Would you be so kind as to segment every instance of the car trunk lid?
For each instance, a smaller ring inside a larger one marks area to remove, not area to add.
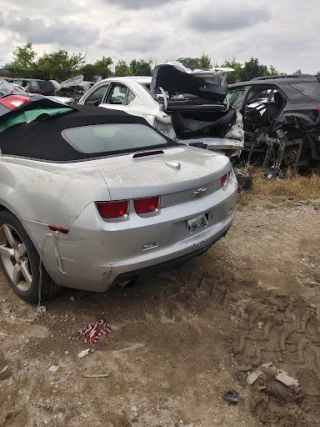
[[[171,149],[157,150],[156,154],[148,152],[149,156],[138,157],[137,153],[130,155],[122,156],[117,159],[98,166],[98,169],[107,183],[112,200],[123,200],[157,196],[170,195],[206,185],[220,180],[223,175],[229,172],[231,166],[227,157],[189,147],[176,147]]]
[[[234,71],[232,68],[219,68],[203,69],[191,67],[178,62],[168,62],[170,63],[161,64],[155,67],[153,74],[150,90],[154,96],[157,88],[161,88],[165,91],[172,92],[187,93],[212,102],[223,102],[226,96],[228,91],[226,79],[228,73]]]

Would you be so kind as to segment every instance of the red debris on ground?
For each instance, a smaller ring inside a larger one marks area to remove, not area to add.
[[[83,337],[83,341],[86,343],[95,343],[99,340],[101,336],[111,332],[111,327],[106,321],[102,320],[99,321],[94,323],[93,323],[86,327],[80,330],[79,333],[80,337]]]

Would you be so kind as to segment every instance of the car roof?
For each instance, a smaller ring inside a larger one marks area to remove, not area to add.
[[[317,82],[320,80],[316,76],[310,75],[284,75],[282,76],[269,76],[256,78],[249,81],[232,84],[229,85],[229,89],[241,87],[251,86],[258,85],[264,85],[268,84],[273,85],[289,84],[296,83]]]
[[[1,133],[0,147],[4,155],[14,155],[29,158],[51,161],[73,161],[97,157],[97,154],[84,154],[77,151],[63,138],[62,133],[65,129],[101,124],[120,123],[142,124],[150,127],[144,119],[118,110],[79,105],[71,107],[62,105],[45,98],[45,99],[28,103],[25,107],[21,107],[0,117],[0,123],[19,115],[24,111],[37,108],[67,108],[71,110],[68,113],[44,120],[36,120],[29,123],[23,123],[8,128]]]
[[[25,81],[44,81],[43,79],[29,78],[12,78],[13,81],[18,81],[16,80],[22,81],[20,80]]]
[[[113,76],[115,77],[110,77],[106,79],[100,81],[99,83],[104,82],[108,82],[113,81],[122,82],[124,83],[130,81],[134,81],[140,84],[150,84],[152,80],[152,77],[150,76],[131,76],[119,77]]]

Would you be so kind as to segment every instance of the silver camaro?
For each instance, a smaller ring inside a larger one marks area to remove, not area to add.
[[[69,107],[43,100],[26,104],[0,118],[0,264],[9,284],[20,297],[29,302],[37,302],[39,288],[43,299],[53,297],[61,286],[100,292],[106,291],[112,284],[131,279],[145,272],[167,268],[201,254],[227,233],[234,219],[237,194],[237,183],[229,158],[212,152],[178,144],[156,131],[141,118],[118,111],[88,106]]]

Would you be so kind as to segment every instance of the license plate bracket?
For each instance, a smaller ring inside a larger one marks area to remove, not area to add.
[[[203,214],[188,220],[187,221],[188,228],[191,234],[192,233],[199,228],[203,228],[207,227],[208,223],[207,215]]]

